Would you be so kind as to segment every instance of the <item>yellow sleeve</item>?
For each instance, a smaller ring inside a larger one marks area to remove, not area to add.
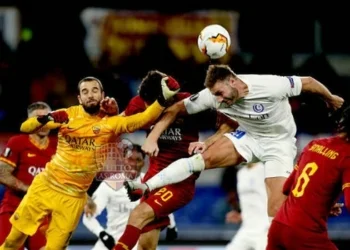
[[[55,123],[51,121],[44,125],[40,123],[37,119],[37,117],[33,117],[29,118],[21,124],[20,131],[26,133],[33,133],[37,131],[39,129],[43,127],[51,129],[54,129],[59,127],[62,125],[59,123]],[[61,110],[66,110],[64,109],[58,109]]]
[[[125,116],[116,116],[108,118],[108,123],[112,128],[115,132],[116,134],[123,133],[131,133],[148,125],[156,120],[162,113],[164,109],[164,107],[159,104],[157,100],[151,105],[146,109],[146,110],[141,113],[139,113],[129,116],[123,117]]]

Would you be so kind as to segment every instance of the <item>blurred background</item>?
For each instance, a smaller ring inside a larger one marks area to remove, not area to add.
[[[115,97],[122,111],[132,96],[137,94],[138,83],[148,70],[157,69],[174,76],[182,84],[182,90],[195,93],[203,88],[203,82],[209,62],[197,49],[197,38],[200,31],[207,25],[215,23],[223,26],[230,32],[232,44],[229,52],[221,61],[230,65],[236,73],[278,74],[285,75],[310,75],[322,82],[333,92],[348,101],[350,93],[350,39],[348,35],[350,20],[347,10],[340,7],[319,5],[317,10],[303,6],[301,10],[298,6],[257,6],[253,9],[240,3],[229,2],[205,7],[187,7],[179,2],[165,2],[167,7],[149,2],[144,6],[135,2],[123,3],[103,1],[72,5],[61,1],[46,3],[34,3],[0,0],[0,150],[11,135],[19,132],[19,125],[26,117],[26,106],[35,101],[46,101],[54,109],[77,104],[76,85],[81,78],[90,75],[100,78],[104,84],[107,95]],[[179,234],[178,245],[191,245],[188,249],[221,249],[234,235],[239,225],[225,224],[225,215],[231,208],[228,192],[235,189],[235,171],[212,170],[202,174],[198,182],[195,199],[189,205],[175,213]],[[304,95],[290,100],[298,129],[298,146],[299,150],[311,139],[332,133],[333,121],[323,100],[313,96]],[[350,217],[346,211],[340,217],[331,219],[329,223],[330,236],[338,245],[340,249],[348,249],[350,245]],[[96,239],[81,223],[71,241],[71,245],[91,245]],[[142,144],[145,137],[144,131],[127,136],[135,143]],[[202,140],[211,135],[214,131],[202,131]],[[186,249],[184,248],[167,246],[161,241],[162,249]],[[103,224],[106,218],[102,214],[100,220]]]

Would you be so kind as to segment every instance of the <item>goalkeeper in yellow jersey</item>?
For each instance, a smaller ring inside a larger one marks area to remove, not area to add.
[[[164,109],[166,101],[176,94],[179,90],[179,85],[174,79],[165,77],[161,80],[162,92],[161,96],[142,113],[127,117],[121,116],[108,116],[100,110],[100,105],[104,99],[104,93],[102,84],[96,77],[86,77],[79,82],[78,89],[79,93],[78,98],[80,105],[54,111],[45,116],[28,118],[21,126],[21,132],[32,133],[45,126],[51,129],[59,127],[57,150],[51,161],[47,163],[45,171],[37,175],[21,203],[10,219],[12,226],[10,233],[1,247],[0,250],[10,250],[19,249],[25,241],[28,235],[33,235],[46,217],[51,219],[46,233],[47,239],[46,250],[57,249],[66,249],[72,234],[78,224],[86,202],[87,191],[97,172],[101,170],[101,159],[97,159],[96,152],[102,147],[116,138],[122,133],[131,133],[155,121],[161,114]]]

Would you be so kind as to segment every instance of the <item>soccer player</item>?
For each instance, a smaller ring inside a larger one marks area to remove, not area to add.
[[[124,231],[125,229],[130,212],[139,204],[139,200],[132,202],[129,198],[125,189],[120,187],[119,182],[123,182],[118,176],[118,180],[112,179],[114,178],[104,180],[93,194],[92,198],[96,206],[96,212],[92,217],[86,214],[83,217],[83,222],[86,227],[99,238],[99,239],[94,246],[93,250],[101,250],[112,249],[117,241]],[[140,145],[133,144],[133,148],[131,150],[131,156],[126,157],[126,164],[130,167],[123,171],[124,179],[132,179],[140,182],[144,175],[141,171],[145,163],[145,155]],[[96,218],[106,207],[107,211],[107,228],[105,229],[102,227]],[[169,218],[171,221],[172,227],[167,228],[168,232],[172,230],[176,225],[173,213]],[[137,250],[137,243],[133,249],[133,250]]]
[[[140,204],[131,212],[127,226],[123,235],[119,240],[115,249],[132,249],[139,238],[139,248],[150,250],[157,248],[160,233],[162,229],[169,225],[169,220],[168,215],[188,204],[193,198],[195,191],[195,182],[199,175],[194,173],[181,182],[174,185],[168,185],[163,188],[155,190],[143,198]],[[150,157],[150,163],[149,168],[143,180],[146,181],[166,167],[175,160],[188,156],[188,148],[190,143],[199,139],[199,129],[210,128],[215,129],[216,125],[223,123],[222,129],[233,129],[224,123],[226,116],[218,114],[215,110],[210,110],[191,117],[176,119],[162,134],[159,138],[157,148],[159,143],[159,150],[153,155],[158,157]],[[139,88],[139,95],[133,98],[129,103],[124,113],[126,116],[141,112],[146,109],[147,106],[154,101],[161,90],[158,80],[166,76],[164,73],[157,71],[150,71],[142,81]],[[182,92],[175,95],[172,101],[173,103],[190,96],[190,93]],[[132,200],[139,197],[130,196]],[[169,75],[169,79],[172,79]],[[148,133],[152,130],[148,130]]]
[[[161,119],[155,126],[149,136],[154,142],[166,128],[174,121],[177,116],[196,113],[211,108],[216,108],[238,122],[239,126],[235,131],[220,137],[209,147],[200,143],[194,148],[196,152],[201,146],[201,153],[188,158],[181,159],[173,163],[143,184],[127,182],[130,192],[137,190],[145,193],[167,185],[180,182],[196,172],[200,172],[206,169],[235,166],[243,162],[248,162],[260,161],[265,163],[265,181],[268,197],[268,213],[270,222],[285,199],[281,189],[286,179],[292,171],[296,154],[295,136],[296,128],[288,98],[306,92],[317,94],[332,108],[337,109],[341,107],[344,101],[341,97],[332,94],[323,84],[311,77],[264,75],[238,75],[226,65],[210,65],[207,72],[205,82],[206,88],[198,93],[177,103],[166,110]],[[145,152],[151,154],[156,151],[155,146],[145,147]]]
[[[228,222],[233,223],[241,223],[240,227],[230,243],[226,246],[226,250],[234,250],[238,249],[243,250],[265,250],[267,242],[267,235],[269,224],[267,213],[267,197],[264,179],[264,166],[260,161],[259,163],[245,164],[237,171],[237,190],[241,212],[234,210],[229,212],[226,217]]]
[[[86,227],[99,238],[92,250],[101,250],[112,249],[124,230],[130,213],[139,203],[139,201],[131,202],[128,197],[125,189],[118,185],[118,182],[124,181],[120,179],[116,180],[112,178],[104,180],[93,194],[92,198],[96,206],[96,213],[91,217],[86,214],[83,217],[83,222]],[[145,162],[145,155],[141,149],[141,146],[133,144],[132,154],[128,159],[128,164],[135,173],[129,178],[141,182],[141,178],[145,175],[140,172]],[[96,218],[106,208],[107,210],[107,228],[105,229],[102,227]],[[132,170],[128,168],[127,172],[124,170],[121,174],[127,175],[124,179],[128,178],[128,172]],[[137,250],[137,246],[133,249]]]
[[[66,109],[58,110],[43,116],[29,118],[21,126],[21,132],[32,133],[44,127],[59,128],[57,150],[51,161],[47,163],[45,170],[36,176],[26,195],[11,218],[12,228],[10,233],[0,249],[18,249],[29,235],[33,235],[45,216],[50,215],[51,219],[48,228],[46,250],[55,249],[64,249],[68,244],[71,236],[78,224],[86,202],[86,192],[96,174],[104,164],[104,158],[95,154],[106,144],[115,140],[119,134],[133,132],[158,118],[165,108],[166,101],[178,92],[179,86],[169,82],[167,78],[161,79],[162,91],[155,102],[144,112],[133,116],[127,117],[116,116],[110,117],[100,113],[100,103],[104,96],[102,83],[97,78],[88,77],[81,80],[78,84],[78,98],[80,105],[70,107]]]
[[[42,129],[30,135],[24,134],[12,136],[8,141],[0,157],[0,183],[6,186],[4,197],[0,204],[0,245],[4,242],[11,229],[10,218],[20,203],[23,197],[26,193],[35,176],[45,168],[45,164],[50,160],[56,150],[57,140],[48,136],[50,131],[49,129]],[[27,238],[20,250],[26,248],[30,250],[44,249],[46,242],[45,234],[40,230],[36,230],[32,236]],[[28,117],[36,117],[40,115],[47,115],[51,110],[50,106],[43,102],[36,102],[29,105],[27,109],[27,113]]]
[[[342,205],[335,203],[343,191],[347,210],[350,211],[350,116],[350,106],[343,110],[342,116],[338,124],[338,133],[334,136],[313,140],[304,148],[292,173],[284,184],[283,193],[288,196],[273,221],[269,230],[267,250],[280,249],[318,249],[322,250],[329,249],[338,249],[328,237],[327,222],[329,215],[339,215],[335,213]]]

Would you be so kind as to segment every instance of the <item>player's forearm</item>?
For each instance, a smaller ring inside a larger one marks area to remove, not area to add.
[[[126,127],[125,130],[130,133],[131,133],[142,128],[143,128],[152,123],[160,116],[164,109],[164,107],[159,104],[156,100],[152,105],[147,108],[144,112],[140,113],[127,117]]]
[[[320,95],[322,98],[326,100],[326,101],[331,99],[332,98],[332,94],[328,89],[327,87],[322,84],[322,83],[311,77],[303,77],[301,78],[302,82],[302,91],[316,94]]]
[[[103,228],[95,217],[92,217],[88,218],[85,214],[83,217],[83,223],[87,228],[90,231],[98,237],[99,237],[100,232],[104,231],[104,228]]]
[[[11,174],[9,174],[5,172],[0,174],[0,183],[6,186],[11,189],[16,191],[27,192],[28,186],[18,179]]]
[[[174,104],[165,110],[162,115],[160,120],[156,123],[152,129],[151,133],[149,134],[147,139],[151,140],[156,142],[161,135],[176,119],[179,115],[183,115],[186,114],[186,111],[183,100],[179,102]]]
[[[43,127],[44,125],[38,121],[37,117],[33,117],[29,118],[21,124],[20,131],[26,133],[32,133]]]

